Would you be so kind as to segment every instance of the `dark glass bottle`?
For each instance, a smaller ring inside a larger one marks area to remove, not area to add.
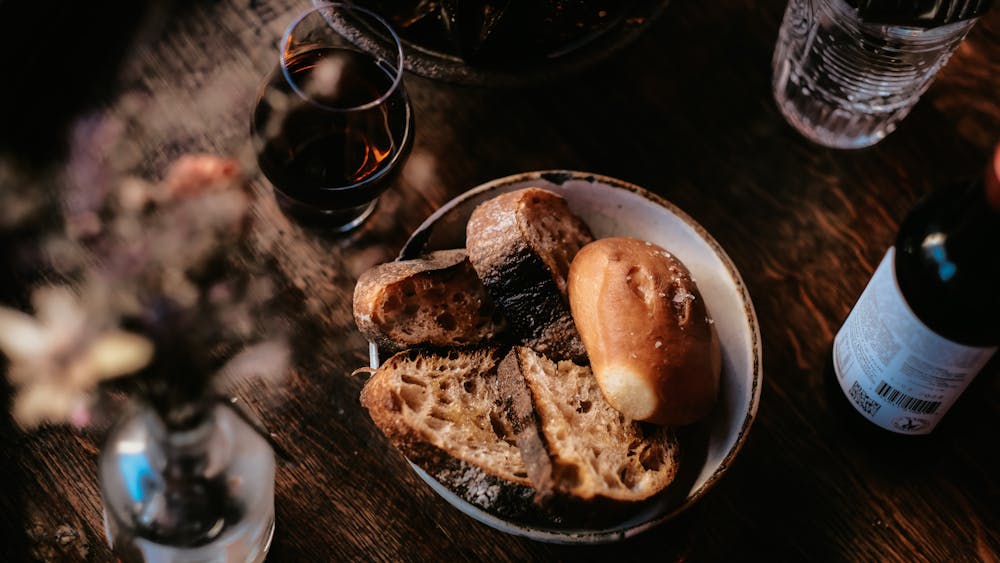
[[[837,382],[855,409],[878,427],[901,434],[928,434],[995,352],[1000,340],[1000,152],[999,146],[983,178],[938,190],[920,202],[903,221],[896,240],[834,340],[832,360]]]

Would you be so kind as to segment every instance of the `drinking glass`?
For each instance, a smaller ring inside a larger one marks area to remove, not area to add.
[[[789,0],[773,57],[773,93],[778,106],[788,122],[809,139],[824,146],[847,149],[871,146],[887,136],[909,112],[975,23],[974,18],[928,27],[879,23],[863,20],[854,0]]]
[[[260,169],[273,185],[276,199],[286,215],[307,226],[345,233],[360,225],[374,210],[379,195],[389,186],[401,166],[412,143],[414,115],[402,82],[403,58],[401,43],[387,22],[373,12],[354,5],[332,3],[318,5],[298,17],[282,36],[279,65],[262,87],[252,116],[251,131]]]

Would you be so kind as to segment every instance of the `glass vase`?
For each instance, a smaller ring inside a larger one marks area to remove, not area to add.
[[[111,432],[100,457],[99,475],[108,540],[118,561],[155,563],[262,562],[270,546],[274,525],[274,455],[269,443],[228,406],[216,404],[208,407],[183,428],[169,428],[153,408],[135,406]]]

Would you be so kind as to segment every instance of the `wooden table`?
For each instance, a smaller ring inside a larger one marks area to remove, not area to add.
[[[979,23],[914,111],[888,139],[870,150],[832,151],[809,143],[784,122],[770,95],[770,60],[785,0],[698,2],[675,1],[634,44],[581,74],[544,85],[513,90],[473,89],[406,75],[417,118],[416,142],[398,183],[383,196],[378,213],[360,233],[346,242],[305,234],[266,204],[259,212],[260,236],[278,241],[274,255],[286,276],[285,297],[301,302],[294,374],[276,407],[245,396],[295,461],[279,463],[276,490],[277,530],[269,561],[386,560],[555,560],[606,559],[726,561],[747,559],[808,560],[994,561],[1000,558],[1000,464],[995,421],[1000,414],[998,361],[989,366],[931,439],[901,446],[868,439],[846,420],[842,396],[830,392],[825,372],[831,341],[892,239],[901,219],[918,198],[943,182],[978,173],[1000,132],[1000,9]],[[509,536],[470,520],[430,491],[374,427],[357,400],[362,381],[348,374],[366,363],[367,347],[351,321],[351,293],[356,276],[375,263],[393,258],[411,231],[448,199],[484,181],[517,172],[553,168],[578,169],[617,177],[653,190],[685,210],[714,235],[742,273],[759,315],[764,351],[764,384],[758,417],[741,454],[720,483],[685,516],[626,542],[598,547],[562,547]],[[134,140],[145,170],[154,177],[178,154],[197,151],[236,155],[247,163],[256,189],[267,190],[248,147],[248,117],[259,82],[275,63],[277,37],[306,2],[230,0],[188,5],[154,37],[144,37],[126,58],[106,115],[124,115],[141,102]],[[4,414],[0,436],[0,522],[4,531],[0,559],[108,560],[95,475],[100,433],[56,428],[23,435]]]

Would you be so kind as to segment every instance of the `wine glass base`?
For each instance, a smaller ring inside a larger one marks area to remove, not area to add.
[[[274,191],[275,196],[281,210],[289,219],[304,227],[332,234],[345,234],[355,229],[364,223],[372,214],[377,206],[378,198],[364,204],[349,208],[332,210],[313,207],[291,199],[275,189]]]

